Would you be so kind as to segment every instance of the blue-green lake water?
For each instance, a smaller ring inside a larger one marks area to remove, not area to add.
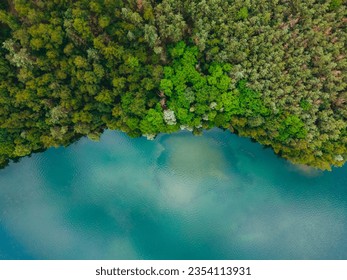
[[[148,141],[144,138],[132,139],[120,132],[105,132],[99,143],[83,139],[67,148],[51,149],[43,153],[33,155],[0,171],[0,259],[347,259],[347,166],[328,172],[323,172],[292,164],[276,156],[271,150],[249,140],[214,129],[199,137],[184,132],[170,135],[162,135],[153,141]]]

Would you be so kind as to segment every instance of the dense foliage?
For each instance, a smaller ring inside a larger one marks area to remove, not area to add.
[[[248,137],[273,148],[275,152],[294,162],[329,170],[332,165],[340,166],[347,160],[347,76],[346,43],[347,8],[345,0],[265,0],[243,1],[209,0],[78,0],[10,0],[0,4],[0,165],[5,165],[9,160],[54,146],[68,145],[84,135],[96,140],[105,129],[119,129],[134,137],[143,135],[152,138],[160,132],[168,133],[183,129],[199,134],[204,130],[217,126]]]

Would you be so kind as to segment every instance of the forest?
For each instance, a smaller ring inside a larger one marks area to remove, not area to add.
[[[293,162],[327,170],[335,166],[341,166],[347,161],[347,64],[346,53],[347,31],[347,2],[343,0],[176,0],[11,0],[0,2],[0,166],[6,166],[9,162],[51,147],[67,146],[84,136],[97,141],[105,129],[122,131],[133,137],[144,136],[152,140],[160,133],[171,133],[181,130],[188,130],[198,136],[208,129],[218,127],[251,139],[273,149],[276,154]]]

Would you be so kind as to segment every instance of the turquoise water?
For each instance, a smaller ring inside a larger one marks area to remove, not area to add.
[[[214,129],[200,138],[187,133],[160,136],[153,142],[143,138],[131,139],[121,132],[106,132],[99,143],[83,139],[67,148],[51,149],[43,153],[33,155],[0,171],[0,259],[347,259],[347,166],[328,172],[322,172],[307,168],[293,165],[275,156],[272,151],[248,140]]]

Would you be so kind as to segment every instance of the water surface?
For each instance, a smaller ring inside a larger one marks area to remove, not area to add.
[[[328,173],[293,165],[275,156],[271,150],[249,140],[217,130],[206,132],[202,137],[191,136],[190,132],[159,136],[155,141],[148,141],[144,138],[132,139],[119,132],[106,132],[99,143],[83,139],[67,148],[51,149],[43,153],[33,155],[0,171],[0,259],[347,259],[347,166]]]

